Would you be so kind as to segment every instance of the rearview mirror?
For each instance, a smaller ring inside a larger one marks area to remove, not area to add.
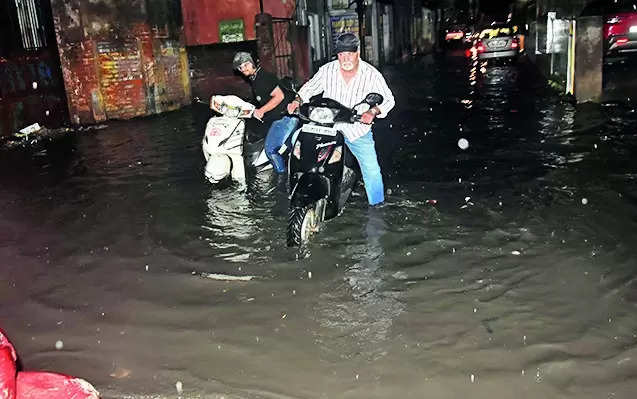
[[[365,98],[364,102],[366,103],[371,107],[373,107],[377,105],[382,103],[384,98],[381,94],[375,93],[369,93]]]

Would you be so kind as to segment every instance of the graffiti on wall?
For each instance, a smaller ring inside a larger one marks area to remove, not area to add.
[[[170,10],[170,1],[158,0],[159,7],[153,8],[152,12],[140,6],[134,14],[129,15],[127,7],[120,7],[124,2],[111,0],[83,8],[77,2],[75,7],[67,7],[59,0],[52,0],[57,38],[72,123],[78,124],[91,123],[111,119],[126,119],[175,109],[190,102],[190,86],[187,57],[182,53],[185,49],[174,26],[175,22]],[[74,36],[69,36],[62,22],[71,16],[77,16],[91,28],[83,31],[80,39]],[[146,4],[141,0],[132,0],[132,4]]]

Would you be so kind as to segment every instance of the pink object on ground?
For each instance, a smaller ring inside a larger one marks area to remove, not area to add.
[[[15,399],[99,399],[99,393],[86,381],[82,379],[60,374],[44,372],[19,372],[17,378],[17,395]]]
[[[16,399],[16,373],[17,375],[16,364],[17,356],[14,348],[1,329],[0,332],[0,399]]]
[[[13,346],[2,330],[0,328],[0,399],[99,399],[99,394],[90,383],[82,379],[62,374],[32,371],[16,371],[17,354]]]

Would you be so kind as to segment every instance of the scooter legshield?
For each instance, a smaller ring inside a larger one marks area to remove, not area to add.
[[[329,197],[331,188],[328,178],[316,173],[306,173],[301,176],[293,190],[290,197],[290,207],[304,207],[316,202],[321,199]]]

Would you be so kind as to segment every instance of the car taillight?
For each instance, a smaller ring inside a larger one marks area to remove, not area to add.
[[[298,159],[300,159],[301,153],[301,142],[299,141],[297,141],[293,149],[293,156]]]
[[[476,45],[476,50],[481,53],[485,51],[485,48],[482,42],[480,40]]]
[[[514,49],[518,48],[519,44],[518,39],[514,38],[512,41],[511,46],[512,49]]]
[[[329,146],[321,148],[319,152],[317,162],[321,162],[325,160],[329,154],[333,146],[331,145],[329,145]]]
[[[611,17],[606,20],[606,24],[617,24],[621,22],[622,21],[622,17],[618,16],[614,16],[612,17]]]
[[[342,146],[339,146],[335,148],[333,153],[328,162],[328,164],[331,164],[336,163],[340,161],[342,157]]]

